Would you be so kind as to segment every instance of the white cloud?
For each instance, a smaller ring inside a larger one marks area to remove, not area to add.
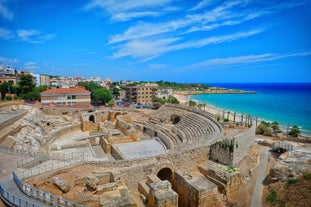
[[[183,49],[204,47],[204,46],[212,44],[218,44],[226,42],[230,42],[242,38],[244,38],[255,35],[263,31],[264,30],[256,29],[258,30],[253,30],[245,32],[236,33],[228,35],[210,37],[193,41],[180,42],[183,40],[179,38],[163,38],[153,39],[149,38],[145,39],[135,40],[128,41],[126,44],[122,44],[117,52],[113,56],[114,58],[118,58],[122,57],[129,56],[136,58],[142,58],[146,61],[153,59],[159,56],[164,53]]]
[[[156,39],[150,40],[152,39],[142,40],[136,40],[130,41],[121,47],[119,49],[113,56],[114,58],[118,58],[128,56],[143,58],[145,59],[142,61],[147,61],[156,57],[157,57],[163,53],[167,52],[168,48],[169,45],[178,40],[178,38],[166,38],[164,39]]]
[[[238,56],[223,58],[216,58],[207,60],[203,62],[197,63],[190,65],[187,67],[188,69],[195,68],[203,68],[207,69],[220,67],[227,66],[231,66],[247,64],[254,63],[271,61],[281,59],[292,57],[294,57],[311,56],[311,51],[309,51],[305,52],[295,53],[282,55],[278,54],[267,53],[263,54],[253,55]]]
[[[269,15],[284,9],[298,6],[306,2],[297,0],[299,1],[290,0],[282,2],[250,1],[246,0],[228,1],[210,0],[202,0],[189,10],[185,10],[177,14],[176,10],[172,10],[172,15],[168,14],[164,21],[144,22],[138,22],[135,26],[130,26],[120,33],[111,36],[109,43],[116,50],[112,56],[116,58],[128,56],[136,58],[142,58],[144,62],[159,56],[164,53],[177,50],[202,47],[212,44],[218,44],[252,36],[264,31],[264,29],[257,29],[247,32],[241,31],[241,27],[236,26],[246,22]],[[160,0],[156,1],[147,2],[136,0],[131,2],[132,4],[127,8],[126,6],[129,2],[129,0],[116,4],[111,4],[116,1],[110,0],[105,1],[97,0],[93,0],[88,8],[98,7],[105,8],[115,19],[119,15],[120,19],[133,18],[141,12],[148,12],[152,11],[144,8],[153,4],[155,7],[172,4],[177,2],[166,1],[159,4]],[[232,27],[227,34],[219,30],[222,27]],[[187,1],[179,4],[183,6],[194,4]],[[135,13],[137,8],[141,8],[138,14]],[[190,33],[192,35],[190,40],[189,38]],[[263,25],[262,27],[268,27]]]
[[[29,61],[25,63],[24,66],[25,69],[32,70],[38,69],[41,67],[37,66],[37,63],[35,62]]]
[[[213,4],[214,3],[216,3],[212,0],[203,0],[199,2],[195,7],[191,8],[191,10],[196,10],[204,8],[207,6],[209,6]]]
[[[13,38],[14,36],[12,32],[12,31],[9,30],[5,28],[1,28],[0,26],[0,39],[6,40],[9,39]]]
[[[5,1],[0,1],[0,17],[1,15],[4,19],[8,20],[12,20],[14,16],[14,15],[4,4]]]
[[[36,44],[45,43],[47,41],[52,39],[56,37],[56,35],[54,34],[42,34],[42,33],[38,31],[33,29],[31,30],[19,29],[21,30],[17,30],[17,34],[21,39],[22,40],[26,42]]]
[[[150,64],[149,67],[151,69],[157,70],[158,69],[166,69],[170,67],[171,67],[171,65],[165,64]]]
[[[170,0],[156,0],[148,1],[150,0],[145,1],[139,0],[121,0],[123,1],[115,0],[92,0],[85,8],[88,10],[94,8],[98,8],[102,9],[110,15],[112,20],[120,21],[124,21],[139,17],[155,16],[159,15],[163,13],[163,11],[166,11],[165,6],[166,6],[172,1]]]
[[[14,58],[13,59],[11,58],[1,57],[0,55],[0,65],[7,66],[12,66],[14,64],[19,62],[18,59]]]

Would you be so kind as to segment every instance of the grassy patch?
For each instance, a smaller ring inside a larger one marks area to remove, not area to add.
[[[309,180],[310,182],[311,178],[311,173],[308,173],[304,174],[303,178],[306,180]]]
[[[287,182],[288,185],[290,185],[294,184],[298,182],[298,179],[296,178],[290,178]]]
[[[266,201],[272,203],[273,203],[277,201],[277,192],[274,190],[272,190],[268,195],[266,198]]]

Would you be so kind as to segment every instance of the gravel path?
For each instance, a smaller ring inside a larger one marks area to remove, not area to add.
[[[261,148],[261,154],[259,163],[258,167],[259,167],[255,185],[252,198],[250,207],[261,207],[262,205],[262,197],[263,187],[264,187],[262,183],[264,180],[266,176],[267,166],[268,161],[270,152],[269,152],[267,148],[263,148],[262,150]]]

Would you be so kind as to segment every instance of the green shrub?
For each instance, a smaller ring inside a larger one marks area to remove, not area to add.
[[[227,172],[231,173],[236,171],[235,167],[231,166],[228,166],[227,171]]]
[[[296,125],[294,125],[291,129],[289,133],[289,135],[294,136],[292,137],[296,137],[300,134],[300,130],[298,126]]]
[[[272,132],[270,128],[267,127],[263,129],[263,135],[266,136],[271,136],[272,134]]]
[[[290,185],[294,184],[299,180],[296,178],[290,178],[287,182],[288,185]]]
[[[266,201],[271,203],[276,202],[277,198],[277,192],[274,190],[272,190],[266,198]]]
[[[270,125],[268,125],[268,124],[264,122],[265,123],[261,123],[257,126],[256,130],[256,134],[263,134],[265,136],[270,136],[272,135],[272,131],[270,127]]]
[[[306,180],[311,180],[311,172],[304,174],[303,178]]]
[[[12,100],[12,98],[13,97],[9,96],[4,97],[7,99],[5,100]]]
[[[229,122],[229,120],[230,119],[226,118],[225,117],[224,122]]]

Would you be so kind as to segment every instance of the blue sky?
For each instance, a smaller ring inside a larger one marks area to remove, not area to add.
[[[225,82],[311,82],[311,0],[240,0],[234,1],[212,0],[191,1],[175,0],[72,0],[68,1],[52,0],[0,0],[0,65],[29,70],[35,73],[44,74],[72,76],[97,77],[109,77],[113,80],[145,80],[149,81],[164,80],[183,82],[202,82],[206,83]]]

